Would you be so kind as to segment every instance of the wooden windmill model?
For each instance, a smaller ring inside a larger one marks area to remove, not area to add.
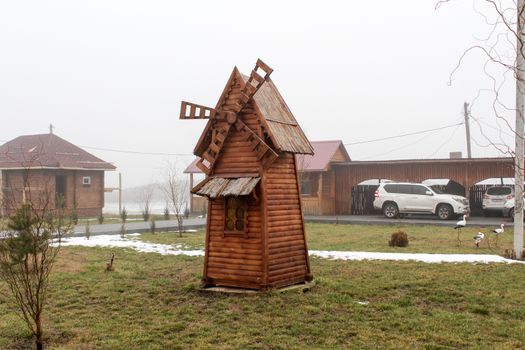
[[[310,271],[301,204],[297,168],[294,154],[313,154],[313,149],[291,112],[269,77],[273,70],[259,59],[249,76],[244,76],[235,67],[215,108],[211,108],[182,101],[180,119],[209,119],[194,151],[201,159],[196,165],[208,176],[193,189],[192,193],[208,197],[208,213],[203,281],[205,286],[227,286],[263,290],[283,287],[312,280]]]

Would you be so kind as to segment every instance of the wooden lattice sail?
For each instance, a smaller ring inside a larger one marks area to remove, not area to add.
[[[196,164],[207,176],[191,192],[209,198],[203,282],[205,286],[227,286],[263,290],[291,285],[312,280],[309,265],[295,154],[313,154],[313,149],[291,112],[269,77],[273,70],[259,59],[250,75],[246,76],[234,69],[215,108],[182,101],[180,119],[210,119],[193,152],[202,159]]]

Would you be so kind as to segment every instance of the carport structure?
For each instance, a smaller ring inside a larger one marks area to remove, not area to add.
[[[351,214],[352,188],[364,180],[373,179],[387,179],[405,182],[421,182],[427,179],[437,179],[441,178],[453,180],[465,187],[466,197],[469,198],[470,189],[477,183],[487,178],[514,177],[513,158],[481,158],[459,159],[432,159],[410,160],[370,161],[352,161],[343,163],[333,164],[335,179],[334,213],[322,213],[326,215],[347,215]]]

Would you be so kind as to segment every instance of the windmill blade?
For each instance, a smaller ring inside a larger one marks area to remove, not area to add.
[[[223,114],[212,108],[208,107],[188,102],[182,100],[181,104],[180,117],[181,120],[186,119],[222,119],[217,117]]]
[[[223,146],[227,136],[231,128],[232,124],[227,123],[223,127],[215,129],[215,131],[212,136],[212,139],[207,149],[203,153],[201,159],[195,165],[208,176],[210,174]]]
[[[246,105],[268,78],[273,71],[274,70],[267,65],[261,60],[259,58],[256,63],[255,67],[252,71],[248,80],[243,87],[239,101],[240,107],[238,111],[239,113]],[[258,72],[264,73],[264,76],[263,76]]]
[[[263,166],[266,170],[278,157],[278,154],[252,130],[244,123],[239,119],[234,123],[237,130],[244,134],[245,140],[249,142],[251,146],[253,151],[257,153],[257,159],[262,161]]]

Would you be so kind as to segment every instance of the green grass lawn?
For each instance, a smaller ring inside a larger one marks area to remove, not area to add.
[[[314,250],[363,251],[386,252],[431,253],[459,253],[482,254],[503,254],[506,249],[512,249],[513,229],[506,229],[505,233],[499,238],[498,247],[495,246],[495,237],[488,228],[468,227],[462,230],[461,237],[461,243],[458,247],[457,232],[453,227],[414,225],[401,226],[393,225],[341,225],[306,223],[308,248]],[[204,230],[197,233],[185,233],[182,238],[178,237],[178,233],[144,234],[139,237],[143,240],[156,243],[171,244],[183,244],[190,249],[204,249]],[[399,230],[406,232],[409,239],[409,246],[404,248],[389,247],[388,242],[392,233]],[[472,237],[479,231],[484,232],[488,238],[482,241],[480,248],[476,248]]]
[[[47,346],[52,349],[372,349],[525,349],[525,305],[523,295],[525,288],[525,266],[500,264],[431,264],[411,262],[362,261],[332,261],[312,258],[311,263],[316,285],[311,291],[246,295],[207,294],[198,291],[203,262],[202,257],[166,256],[121,249],[68,247],[62,249],[52,280],[46,314]],[[310,249],[367,250],[389,251],[386,241],[396,227],[307,225]],[[16,317],[14,306],[7,298],[0,296],[0,349],[25,349],[33,344],[21,320]],[[178,238],[176,234],[143,235],[141,239],[163,243],[182,243],[193,248],[203,247],[203,233],[197,233]],[[411,238],[412,249],[424,249],[424,243],[418,248],[417,242],[437,228],[407,227],[408,236],[421,235],[419,240]],[[446,240],[447,231],[439,231],[426,245],[427,249],[441,239],[445,248],[454,251],[454,236]],[[111,253],[116,253],[115,272],[103,272]],[[368,227],[369,234],[361,232]]]

